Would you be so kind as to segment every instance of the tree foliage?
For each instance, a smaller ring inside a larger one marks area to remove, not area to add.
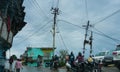
[[[59,62],[60,67],[65,66],[65,58],[67,54],[68,56],[68,51],[66,50],[61,50],[59,51],[60,57],[60,64]]]
[[[64,50],[61,50],[59,51],[60,55],[61,58],[64,59],[65,59],[66,55],[68,55],[68,51],[63,49]]]
[[[16,55],[12,55],[12,56],[15,61],[17,58],[17,56]]]

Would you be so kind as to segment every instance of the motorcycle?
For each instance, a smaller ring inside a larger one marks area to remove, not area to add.
[[[85,61],[85,71],[83,72],[93,72],[94,66],[94,64],[87,61]]]
[[[68,60],[66,63],[66,67],[67,71],[70,71],[71,67],[70,63],[69,62]]]
[[[55,70],[56,69],[57,71],[59,64],[57,60],[53,62],[53,66]]]
[[[71,67],[72,72],[84,72],[84,62],[79,62],[81,63],[75,62],[74,63],[74,67]]]

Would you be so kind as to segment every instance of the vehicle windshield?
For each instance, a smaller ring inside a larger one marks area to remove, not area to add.
[[[101,52],[95,55],[96,56],[104,56],[106,52]]]
[[[114,50],[111,50],[105,55],[109,56],[107,55],[112,55],[112,54]]]
[[[120,46],[119,45],[116,49],[116,50],[120,50]]]

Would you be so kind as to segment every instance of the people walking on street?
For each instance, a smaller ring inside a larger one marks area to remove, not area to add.
[[[13,56],[11,56],[9,60],[9,68],[10,66],[9,70],[12,71],[12,67],[13,61]]]
[[[42,56],[38,55],[37,62],[37,67],[40,67],[42,64]]]
[[[75,56],[74,55],[72,51],[71,54],[69,56],[70,64],[72,68],[74,65]]]
[[[15,68],[16,72],[20,72],[21,69],[23,69],[22,64],[20,60],[21,59],[17,59],[16,63],[15,64]]]

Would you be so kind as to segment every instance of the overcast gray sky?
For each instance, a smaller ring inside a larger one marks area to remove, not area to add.
[[[120,20],[120,0],[60,0],[57,2],[58,0],[24,0],[24,2],[23,6],[25,6],[25,11],[26,13],[25,20],[27,23],[27,25],[14,37],[13,44],[11,50],[11,55],[14,54],[15,54],[18,56],[24,53],[24,52],[28,46],[37,47],[52,47],[52,34],[51,32],[53,24],[53,16],[51,9],[51,7],[56,7],[58,3],[59,13],[59,14],[57,17],[57,24],[56,31],[57,29],[56,38],[56,45],[57,49],[56,49],[55,53],[58,53],[60,49],[68,49],[69,52],[73,51],[75,54],[76,55],[79,51],[82,52],[83,50],[83,43],[84,39],[85,29],[81,28],[83,26],[81,25],[86,25],[88,20],[89,20],[91,25],[94,25],[94,27],[88,29],[93,31],[93,54],[94,54],[100,51],[110,50],[115,49],[115,46],[120,43]],[[86,51],[85,55],[88,56],[89,54],[89,45],[86,46]],[[90,32],[88,32],[88,37],[90,36]],[[6,53],[9,54],[9,52]]]

